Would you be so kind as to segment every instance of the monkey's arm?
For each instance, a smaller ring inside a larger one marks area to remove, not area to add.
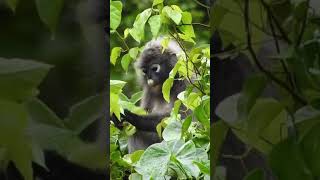
[[[125,109],[124,114],[121,115],[123,119],[124,120],[130,123],[135,126],[138,130],[147,131],[152,131],[152,132],[156,131],[156,127],[160,122],[163,118],[170,116],[170,113],[160,114],[143,115],[138,115],[131,112]]]

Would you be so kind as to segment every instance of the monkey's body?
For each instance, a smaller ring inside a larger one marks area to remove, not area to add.
[[[159,142],[160,139],[156,131],[157,124],[164,118],[170,116],[171,110],[173,109],[174,103],[177,99],[178,94],[184,90],[186,86],[186,81],[182,80],[174,80],[170,95],[170,102],[166,102],[162,93],[162,86],[164,82],[169,76],[170,71],[172,70],[177,61],[177,55],[182,52],[178,44],[172,41],[170,41],[167,49],[162,53],[161,39],[151,41],[147,44],[136,64],[136,70],[140,79],[140,83],[143,88],[143,97],[139,105],[147,111],[148,115],[142,116],[137,115],[127,110],[126,109],[121,119],[130,123],[136,127],[137,131],[134,135],[129,138],[128,143],[128,147],[129,153],[139,150],[145,149],[152,144]]]
[[[160,138],[156,132],[156,126],[164,117],[169,116],[171,111],[173,108],[175,100],[177,100],[177,95],[185,89],[186,85],[186,81],[175,81],[172,88],[175,91],[172,91],[170,96],[171,98],[170,103],[167,103],[164,99],[160,88],[160,94],[153,91],[148,91],[148,89],[144,89],[144,95],[141,101],[140,106],[144,108],[148,112],[149,116],[144,116],[143,122],[139,125],[136,123],[134,123],[137,129],[137,131],[134,135],[129,138],[128,143],[128,147],[129,153],[139,150],[145,149],[152,144],[159,142]],[[149,129],[142,130],[141,126],[150,127]]]

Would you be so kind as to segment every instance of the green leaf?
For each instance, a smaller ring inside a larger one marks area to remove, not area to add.
[[[122,90],[123,87],[125,86],[126,82],[118,80],[110,80],[110,91],[111,93],[120,94]]]
[[[288,114],[284,108],[280,103],[273,99],[259,99],[250,112],[246,123],[242,124],[243,128],[247,122],[247,127],[244,137],[241,131],[236,133],[242,140],[247,142],[262,152],[267,153],[271,150],[270,144],[268,143],[276,144],[287,137],[287,130],[286,126],[283,126],[287,121]]]
[[[133,28],[129,30],[129,32],[134,39],[139,43],[144,37],[144,32],[145,24],[148,20],[151,15],[152,11],[152,9],[150,8],[147,9],[142,12],[143,13],[138,14],[133,25]]]
[[[208,116],[205,110],[205,108],[203,104],[200,104],[199,106],[194,109],[194,114],[199,122],[201,122],[202,125],[208,129],[210,128],[210,116]]]
[[[126,54],[122,57],[121,62],[122,67],[125,71],[129,71],[128,70],[129,65],[132,60],[132,59],[129,54]]]
[[[5,148],[7,151],[8,159],[12,161],[22,175],[26,180],[33,180],[32,159],[31,140],[26,137],[25,133],[28,122],[28,115],[24,105],[13,102],[7,101],[0,101],[0,146]]]
[[[182,15],[182,23],[185,24],[178,27],[178,28],[183,34],[180,35],[181,38],[186,41],[194,42],[192,38],[195,38],[195,35],[194,30],[192,24],[192,17],[191,13],[187,12],[183,12]]]
[[[201,101],[201,99],[199,95],[200,94],[198,94],[194,92],[192,92],[189,94],[185,91],[182,92],[178,94],[178,99],[180,99],[185,106],[190,109],[193,110],[200,105]]]
[[[129,28],[126,28],[124,31],[124,38],[126,39],[128,37],[129,33]]]
[[[144,150],[138,150],[130,154],[126,154],[123,158],[125,161],[132,165],[139,161],[139,160],[144,152]]]
[[[65,127],[63,121],[45,104],[40,100],[36,98],[35,98],[30,101],[26,103],[26,107],[28,111],[29,115],[33,121],[37,123],[41,123],[58,127]]]
[[[71,151],[85,145],[85,143],[80,140],[76,133],[75,133],[70,130],[64,128],[60,128],[43,124],[31,124],[28,129],[28,135],[31,136],[33,141],[38,143],[41,149],[54,151],[63,156],[70,155]]]
[[[264,180],[265,178],[264,179],[265,175],[263,169],[255,169],[251,171],[245,176],[244,180]]]
[[[155,6],[159,4],[163,3],[163,0],[154,0],[152,6]]]
[[[180,106],[181,108],[181,101],[180,100],[176,100],[174,103],[174,107],[172,111],[173,114],[177,116],[179,112]]]
[[[39,165],[48,171],[49,171],[49,170],[45,163],[45,157],[43,149],[37,144],[33,142],[32,145],[32,155],[33,159],[32,157],[33,162],[37,163]]]
[[[139,52],[139,47],[134,47],[136,48],[132,48],[129,50],[129,54],[132,59],[136,59]]]
[[[162,52],[162,53],[167,49],[170,41],[170,38],[166,37],[165,37],[161,40]]]
[[[259,75],[254,75],[249,77],[246,81],[244,85],[243,89],[239,98],[238,105],[239,118],[242,119],[243,119],[247,118],[248,114],[252,107],[256,102],[256,100],[261,94],[264,89],[265,89],[267,81],[264,75],[258,74]]]
[[[147,148],[141,157],[136,166],[135,169],[138,173],[144,176],[155,177],[161,177],[165,175],[167,171],[170,159],[171,154],[170,153],[165,142],[161,142],[163,143],[157,143],[152,145]]]
[[[71,150],[67,157],[68,160],[72,162],[87,168],[94,170],[100,169],[101,170],[105,169],[106,164],[108,163],[106,151],[99,144],[95,143],[96,144],[84,144],[80,146],[77,146]]]
[[[114,47],[111,52],[110,62],[114,65],[115,65],[118,58],[119,56],[120,58],[121,50],[123,50],[119,47]]]
[[[118,119],[119,121],[120,119],[120,112],[119,99],[119,95],[114,93],[110,93],[110,115],[115,114],[115,115]]]
[[[182,147],[180,147],[178,151],[175,154],[175,156],[179,164],[183,168],[185,173],[187,173],[188,177],[198,177],[200,172],[200,170],[193,162],[196,160],[200,161],[203,160],[207,160],[208,158],[206,153],[204,152],[205,157],[201,156],[201,153],[198,152],[196,148],[194,143],[191,141],[187,141],[189,142],[184,143]],[[201,159],[204,158],[206,159]]]
[[[110,4],[110,25],[111,29],[116,30],[120,24],[121,20],[122,6],[122,5],[121,1],[111,1]]]
[[[182,15],[180,11],[175,8],[167,6],[166,6],[162,9],[162,13],[163,13],[168,17],[174,21],[177,25],[181,22]]]
[[[162,89],[162,93],[164,98],[167,102],[170,102],[170,92],[173,85],[174,79],[170,77],[163,83]]]
[[[204,162],[203,161],[201,162],[196,162],[198,161],[194,162],[198,167],[202,173],[209,175],[210,175],[210,162],[209,160]]]
[[[150,27],[153,37],[157,37],[158,34],[161,27],[161,16],[159,15],[155,15],[151,17],[148,22],[150,26]]]
[[[295,126],[297,129],[299,133],[299,140],[301,140],[316,124],[320,123],[320,111],[310,106],[305,106],[296,111],[295,115],[294,113],[295,122]],[[290,127],[293,127],[294,124],[290,124]]]
[[[18,4],[19,0],[6,0],[6,2],[13,12],[15,12],[17,4]]]
[[[177,121],[173,121],[173,122],[167,125],[162,134],[163,139],[166,141],[179,140],[181,137],[182,127],[181,123]]]
[[[106,95],[104,92],[103,94],[99,94],[94,96],[89,97],[71,107],[70,112],[68,116],[65,120],[65,122],[68,128],[69,128],[78,134],[80,133],[95,121],[104,116],[106,111],[105,110],[107,98],[106,100]]]
[[[126,109],[136,114],[141,115],[146,115],[146,111],[141,107],[140,106],[136,106],[136,105],[130,102],[120,100],[120,103],[119,101],[120,106],[124,109]]]
[[[235,94],[226,98],[221,102],[218,105],[215,111],[215,112],[219,118],[220,118],[229,124],[234,125],[237,123],[238,119],[237,105],[240,94]]]
[[[226,136],[229,129],[229,127],[221,120],[212,125],[211,128],[211,138],[210,138],[212,141],[211,148],[211,152],[213,160],[211,166],[213,174],[214,173],[216,173],[216,167],[217,163],[219,160],[220,153],[222,146],[225,141]]]
[[[131,96],[130,102],[134,104],[135,104],[139,101],[140,101],[143,95],[143,91],[140,91],[136,93]]]
[[[182,130],[181,134],[182,136],[187,132],[189,127],[190,127],[192,121],[192,117],[190,114],[183,122],[182,127],[182,128],[181,132]]]
[[[240,45],[246,42],[246,35],[245,26],[243,18],[243,5],[245,4],[238,1],[232,0],[219,0],[214,3],[213,9],[211,11],[211,26],[213,31],[218,30],[222,39],[224,47],[228,47],[231,43],[236,46]],[[266,12],[264,8],[260,8],[262,5],[260,1],[252,1],[250,4],[250,9],[249,14],[251,22],[250,25],[251,33],[251,37],[253,42],[260,42],[264,36],[264,34],[258,27],[262,27],[266,21]],[[258,44],[255,46],[259,46],[262,44]]]
[[[129,180],[143,180],[142,176],[140,174],[136,173],[132,173],[131,175],[130,173]]]
[[[0,99],[12,100],[19,102],[24,101],[33,97],[38,94],[37,87],[46,75],[51,67],[50,65],[45,64],[34,61],[29,60],[15,59],[8,59],[0,58]]]
[[[312,180],[314,179],[303,158],[303,155],[298,144],[293,137],[288,139],[276,145],[272,150],[269,156],[269,162],[273,172],[278,178],[279,179],[302,180],[300,179],[307,180]]]
[[[320,133],[319,135],[320,127],[320,123],[317,124],[317,125],[313,127],[303,139],[301,143],[303,155],[304,155],[305,161],[307,165],[310,169],[314,177],[320,177],[320,161],[319,163],[320,155]]]
[[[41,20],[48,26],[52,33],[55,33],[56,29],[59,19],[60,14],[63,7],[64,1],[65,0],[36,0],[36,6]]]

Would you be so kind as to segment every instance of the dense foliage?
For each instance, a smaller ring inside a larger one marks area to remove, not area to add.
[[[163,37],[161,44],[163,49],[167,48],[170,39],[177,41],[184,52],[178,56],[178,61],[171,72],[169,77],[164,83],[162,87],[162,93],[165,100],[170,102],[170,92],[174,79],[178,75],[180,80],[185,80],[189,81],[188,87],[178,95],[178,99],[174,104],[170,117],[165,118],[157,125],[157,132],[163,141],[152,145],[145,150],[139,150],[130,154],[127,153],[127,138],[137,131],[132,125],[128,124],[121,130],[117,129],[112,122],[110,125],[110,169],[112,179],[167,179],[171,178],[188,179],[210,179],[210,164],[209,160],[210,144],[210,46],[200,41],[197,35],[198,32],[194,30],[194,26],[200,26],[209,32],[208,25],[200,23],[193,22],[193,17],[191,13],[182,8],[186,3],[171,1],[155,0],[145,3],[150,6],[141,10],[133,19],[130,14],[122,13],[131,7],[125,5],[120,1],[110,1],[110,18],[111,38],[119,41],[113,40],[110,62],[115,66],[113,72],[122,71],[123,76],[128,76],[128,71],[132,73],[133,64],[143,49],[143,43],[157,37]],[[126,109],[138,114],[147,114],[144,110],[137,105],[142,96],[141,89],[130,86],[131,92],[125,93],[124,89],[129,82],[119,79],[110,81],[110,115],[116,115],[120,120],[120,114]],[[189,116],[184,119],[181,118],[181,106],[185,106],[191,112]],[[204,5],[200,8],[207,14],[208,7]],[[111,73],[111,78],[122,77]],[[128,26],[126,19],[128,18],[132,19]],[[128,94],[132,95],[129,99]]]
[[[74,105],[70,110],[66,118],[61,118],[41,100],[39,98],[39,85],[45,78],[50,71],[55,70],[54,66],[34,60],[19,58],[4,58],[0,57],[0,174],[8,172],[8,166],[12,163],[25,180],[34,180],[34,174],[33,163],[50,172],[46,164],[46,156],[45,151],[52,151],[57,153],[67,160],[76,164],[93,170],[100,169],[105,169],[107,163],[106,150],[101,148],[101,144],[97,143],[88,143],[80,138],[80,134],[91,124],[105,115],[105,93],[89,97]],[[39,16],[42,21],[49,29],[54,37],[57,24],[63,5],[63,0],[51,1],[46,1],[36,0],[35,3]],[[18,4],[18,0],[6,0],[13,12]],[[14,44],[18,48],[9,50],[13,52],[19,48],[20,44]],[[36,53],[40,54],[38,48]]]
[[[212,55],[218,57],[231,57],[241,53],[245,53],[259,72],[248,78],[241,92],[226,99],[217,107],[216,114],[224,121],[219,121],[213,125],[213,144],[214,160],[212,164],[216,178],[224,179],[225,167],[216,167],[217,158],[221,156],[219,150],[225,139],[226,132],[230,130],[243,142],[247,145],[247,150],[241,155],[221,155],[224,157],[243,160],[254,149],[259,151],[262,156],[266,156],[274,177],[281,179],[299,180],[304,179],[319,179],[320,175],[320,108],[319,104],[320,100],[320,43],[319,2],[315,1],[303,0],[299,1],[291,0],[217,0],[211,10],[211,24],[214,31],[219,32],[224,43],[224,47],[230,47],[224,53]],[[258,50],[269,41],[274,50],[275,54],[267,54],[266,62],[259,58]],[[263,179],[266,172],[262,169],[255,169],[247,173],[246,179]],[[271,88],[278,95],[274,97],[267,97],[263,94]]]

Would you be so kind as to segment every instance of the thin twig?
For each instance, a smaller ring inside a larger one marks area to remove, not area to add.
[[[281,52],[279,42],[277,38],[276,36],[275,38],[275,30],[273,24],[273,20],[271,16],[272,15],[268,13],[269,22],[271,30],[271,31],[273,35],[274,40],[277,52],[279,55]],[[294,88],[294,83],[292,79],[292,76],[287,67],[283,59],[280,59],[281,64],[285,73],[286,73],[288,81],[289,81],[292,88]]]
[[[128,51],[130,49],[125,40],[120,34],[117,30],[115,32],[121,40],[125,46],[126,48],[125,52],[126,51]]]
[[[307,23],[308,13],[309,8],[306,8],[303,21],[302,27],[298,37],[298,39],[296,43],[295,47],[299,47],[299,45],[300,45],[303,38],[303,37]],[[310,1],[311,0],[307,0],[307,7],[309,7]]]
[[[189,24],[180,24],[176,26],[192,25],[197,25],[205,27],[210,28],[210,25],[205,24],[201,23],[193,23]]]
[[[187,78],[189,83],[196,88],[204,95],[207,94],[200,88],[202,87],[199,87],[193,83],[189,76],[188,61],[189,58],[187,53],[184,47],[178,39],[170,32],[169,33],[176,41],[179,45],[186,55],[187,62],[186,63],[187,74]]]
[[[271,73],[263,67],[261,63],[260,63],[254,50],[253,49],[251,42],[252,41],[251,38],[249,22],[249,0],[245,0],[245,10],[244,15],[245,27],[247,39],[248,50],[252,58],[260,71],[264,73],[267,77],[273,81],[281,87],[285,89],[292,97],[302,104],[305,105],[307,104],[307,101],[305,100],[293,91],[292,90],[286,83],[277,78]]]
[[[207,4],[202,3],[197,0],[192,0],[195,2],[199,5],[205,8],[210,9],[210,6],[205,5]]]
[[[281,25],[273,13],[271,9],[267,3],[263,0],[261,0],[262,5],[263,5],[267,12],[273,20],[274,21],[276,26],[284,40],[289,44],[292,44],[292,42],[285,31],[282,27]]]
[[[246,151],[240,155],[228,155],[222,154],[221,157],[229,159],[233,159],[238,160],[246,158],[249,154],[251,152],[252,148],[246,148]]]

